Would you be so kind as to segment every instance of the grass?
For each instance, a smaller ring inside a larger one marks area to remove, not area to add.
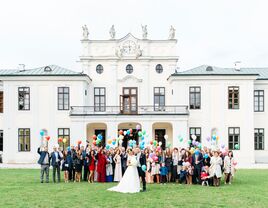
[[[0,169],[0,207],[68,207],[70,208],[79,207],[144,207],[148,208],[165,207],[171,208],[172,207],[215,207],[268,207],[268,170],[239,170],[232,185],[223,185],[219,188],[213,187],[203,187],[198,185],[186,186],[188,185],[170,184],[165,185],[155,184],[148,185],[148,191],[144,193],[128,194],[124,194],[113,192],[108,192],[107,189],[115,185],[115,183],[102,183],[89,184],[84,182],[80,183],[70,183],[66,184],[63,182],[58,184],[48,183],[41,184],[39,181],[39,170],[23,169]]]

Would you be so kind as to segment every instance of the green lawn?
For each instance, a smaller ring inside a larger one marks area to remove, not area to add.
[[[219,188],[211,187],[204,187],[197,185],[188,186],[186,185],[172,184],[162,185],[158,184],[148,185],[148,191],[144,193],[130,194],[124,194],[106,191],[107,188],[115,185],[115,183],[109,183],[99,184],[101,183],[89,184],[84,182],[80,183],[72,183],[66,184],[62,182],[59,184],[47,183],[41,184],[39,181],[39,170],[21,169],[0,169],[0,207],[68,207],[72,208],[77,207],[152,207],[179,207],[183,206],[187,207],[235,207],[239,208],[246,207],[268,207],[268,170],[238,170],[235,180],[232,185],[223,185]]]

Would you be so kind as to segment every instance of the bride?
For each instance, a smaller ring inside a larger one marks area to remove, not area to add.
[[[137,161],[136,157],[131,149],[128,150],[128,154],[127,165],[128,165],[127,169],[124,174],[123,177],[117,186],[108,189],[109,191],[113,191],[125,193],[133,193],[140,192],[140,181],[137,168]]]

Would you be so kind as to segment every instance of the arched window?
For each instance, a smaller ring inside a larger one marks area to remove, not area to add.
[[[161,64],[157,64],[155,69],[156,69],[157,74],[158,73],[162,73],[163,71],[163,66]]]
[[[96,72],[99,74],[103,73],[103,66],[100,64],[99,63],[96,67]]]
[[[130,74],[133,72],[133,66],[130,64],[129,63],[126,67],[126,71],[129,75]]]

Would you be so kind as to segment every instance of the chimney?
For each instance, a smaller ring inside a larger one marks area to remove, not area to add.
[[[25,64],[19,64],[19,68],[18,66],[19,70],[20,71],[25,71]]]
[[[236,71],[240,71],[241,69],[241,62],[240,61],[236,61],[235,63],[234,61],[234,66]]]

